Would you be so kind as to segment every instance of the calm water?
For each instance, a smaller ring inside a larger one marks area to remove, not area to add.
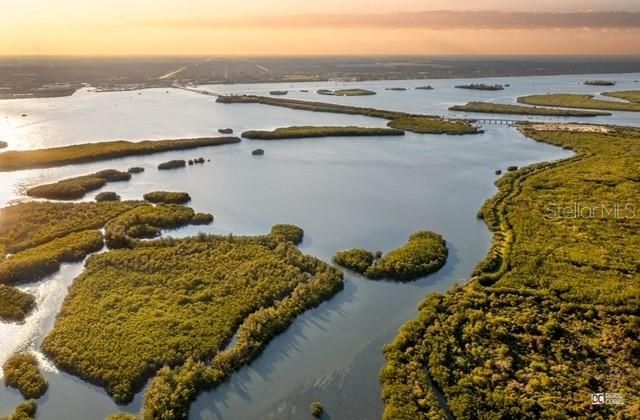
[[[485,135],[459,137],[409,134],[403,138],[330,138],[271,142],[245,141],[234,145],[122,159],[55,169],[3,173],[0,194],[2,204],[22,197],[25,186],[109,168],[124,169],[137,164],[148,169],[128,182],[110,184],[104,189],[116,191],[125,199],[139,199],[143,193],[157,189],[189,191],[194,209],[215,213],[216,221],[209,227],[185,228],[169,233],[177,237],[204,230],[219,233],[255,234],[267,232],[274,223],[295,223],[306,229],[302,250],[328,261],[336,250],[354,246],[386,251],[403,244],[411,233],[419,229],[432,229],[445,235],[451,251],[447,265],[435,275],[407,284],[368,281],[347,273],[345,290],[330,301],[302,315],[286,332],[275,339],[258,359],[213,392],[202,394],[192,407],[191,419],[293,419],[307,416],[310,401],[321,400],[331,419],[379,419],[382,407],[377,376],[383,364],[381,346],[392,339],[401,323],[416,316],[416,305],[431,291],[441,292],[464,280],[489,247],[491,233],[474,216],[484,200],[494,194],[495,169],[569,156],[566,151],[525,139],[515,129],[488,126]],[[183,91],[155,89],[140,92],[94,93],[87,90],[68,98],[0,101],[0,137],[19,149],[105,140],[184,137],[213,135],[219,127],[231,127],[237,130],[306,124],[383,126],[385,121],[363,117],[305,112],[258,105],[219,105],[206,96]],[[456,91],[452,85],[468,82],[455,80],[383,82],[352,84],[317,83],[303,84],[208,86],[213,92],[264,92],[276,88],[289,88],[293,97],[444,115],[451,104],[481,99],[512,103],[521,94],[551,91],[600,92],[597,88],[579,85],[582,80],[604,78],[620,81],[616,89],[633,88],[640,74],[486,79],[485,83],[508,83],[512,86],[503,92]],[[49,392],[39,401],[40,419],[100,419],[118,410],[137,412],[141,406],[142,393],[127,407],[117,407],[102,390],[58,371],[41,355],[50,384]],[[37,349],[52,325],[69,285],[82,270],[82,264],[69,264],[53,277],[22,287],[37,295],[38,309],[21,325],[0,323],[0,364],[17,349]],[[338,98],[315,95],[313,89],[344,86],[361,86],[378,91],[379,96]],[[211,159],[210,163],[173,171],[156,171],[156,164],[165,160],[201,156]],[[8,414],[21,399],[16,391],[0,387],[0,416]],[[616,113],[613,117],[588,120],[636,124],[633,113]],[[434,91],[385,91],[383,87],[398,86],[412,87],[431,83]],[[259,146],[267,151],[263,157],[251,156],[250,151]]]

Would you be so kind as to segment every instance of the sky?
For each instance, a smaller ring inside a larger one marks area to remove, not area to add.
[[[290,55],[381,54],[416,55],[525,54],[640,55],[640,0],[325,0],[321,1],[273,0],[0,0],[0,55],[168,55],[183,54],[212,55]]]

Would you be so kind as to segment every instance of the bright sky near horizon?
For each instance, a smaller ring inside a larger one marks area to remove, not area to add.
[[[640,0],[538,0],[534,3],[521,0],[351,0],[325,0],[318,2],[291,0],[121,0],[99,1],[73,0],[2,0],[0,7],[0,55],[27,54],[218,54],[222,55],[293,54],[640,54]]]

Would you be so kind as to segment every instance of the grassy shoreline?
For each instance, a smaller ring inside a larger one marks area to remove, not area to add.
[[[611,101],[599,99],[595,99],[594,95],[582,94],[555,94],[531,95],[520,97],[516,100],[520,103],[528,105],[558,107],[619,111],[640,112],[640,97],[636,95],[638,91],[630,91],[626,92],[606,92],[602,94],[606,96],[617,97],[621,99],[633,99],[632,101],[622,102]]]
[[[581,200],[633,202],[637,201],[639,173],[632,164],[640,155],[640,130],[620,127],[598,131],[586,126],[569,125],[563,130],[524,125],[521,129],[531,139],[575,150],[577,156],[557,162],[538,164],[507,174],[498,181],[499,192],[482,207],[481,215],[494,235],[493,244],[486,258],[477,266],[470,283],[441,294],[432,294],[421,304],[418,318],[405,324],[394,341],[385,347],[386,366],[381,373],[386,419],[406,418],[425,419],[448,411],[456,418],[522,416],[535,412],[540,416],[572,417],[579,416],[600,417],[629,416],[640,407],[640,397],[635,386],[640,375],[634,354],[640,350],[636,337],[640,331],[640,306],[637,257],[640,245],[635,233],[639,227],[636,217],[564,217],[549,215],[548,203]],[[590,394],[599,389],[613,389],[624,394],[626,406],[606,406],[596,412],[590,411]],[[446,405],[440,405],[431,384],[441,389]],[[617,366],[622,375],[610,371],[606,366]]]
[[[369,136],[401,136],[405,134],[402,130],[387,128],[370,128],[350,126],[293,126],[278,128],[270,131],[264,130],[250,130],[242,133],[242,137],[255,140],[273,140],[303,138],[330,137],[346,137]]]
[[[507,104],[501,104],[485,102],[477,102],[473,101],[463,105],[454,105],[448,109],[454,111],[501,114],[524,115],[555,116],[578,117],[584,117],[607,116],[612,114],[608,112],[594,111],[584,111],[565,109],[561,109],[541,107],[535,107]]]
[[[196,148],[229,144],[240,142],[238,137],[207,137],[205,138],[181,139],[133,142],[125,141],[112,141],[96,143],[90,143],[45,149],[22,151],[9,151],[0,153],[0,172],[4,172],[31,169],[47,168],[80,163],[86,163],[109,159],[165,152],[170,151],[192,149]]]

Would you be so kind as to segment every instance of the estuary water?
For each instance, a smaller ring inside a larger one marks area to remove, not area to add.
[[[190,207],[216,215],[212,226],[189,227],[165,233],[177,237],[204,231],[214,233],[263,234],[275,223],[295,223],[306,230],[301,250],[329,262],[335,251],[353,246],[386,251],[402,245],[415,230],[428,229],[444,234],[451,252],[447,264],[438,273],[410,283],[370,281],[346,271],[345,290],[329,301],[299,317],[289,329],[272,341],[261,356],[213,391],[201,394],[191,408],[191,419],[307,419],[310,401],[322,401],[330,419],[377,419],[382,412],[378,374],[384,362],[381,347],[392,339],[402,324],[417,315],[417,306],[429,292],[443,292],[466,279],[488,250],[491,234],[475,214],[484,201],[495,193],[495,169],[569,157],[571,152],[528,140],[512,128],[487,125],[485,134],[466,136],[408,135],[401,137],[334,138],[289,140],[268,142],[245,140],[237,144],[129,158],[50,169],[1,173],[0,198],[3,205],[22,198],[27,186],[111,168],[146,167],[129,182],[108,184],[103,190],[115,191],[125,199],[137,199],[150,190],[188,191],[192,197]],[[217,105],[210,96],[174,89],[100,93],[85,89],[70,97],[0,101],[0,137],[16,150],[116,139],[136,140],[217,135],[217,128],[266,129],[292,125],[343,125],[384,126],[387,121],[365,117],[298,111],[262,105]],[[448,106],[476,99],[508,103],[525,94],[545,92],[600,92],[602,88],[582,86],[582,80],[604,78],[619,81],[615,89],[638,89],[639,74],[482,79],[478,82],[511,84],[504,92],[477,92],[453,88],[471,80],[402,81],[204,86],[212,92],[265,94],[274,89],[289,90],[289,97],[449,116]],[[36,352],[53,324],[69,285],[82,270],[83,263],[64,265],[59,273],[37,283],[20,287],[36,295],[38,307],[23,324],[0,323],[0,364],[16,350],[29,349]],[[39,402],[39,419],[102,419],[116,411],[138,412],[144,393],[140,392],[129,406],[119,407],[100,389],[59,371],[40,354],[51,388]],[[317,88],[360,87],[375,90],[379,95],[363,97],[336,97],[316,95]],[[211,162],[172,171],[157,171],[157,164],[170,159],[186,159],[203,156]],[[12,389],[0,387],[0,416],[9,414],[22,397]],[[612,115],[583,121],[637,125],[637,114],[617,112]],[[251,156],[251,149],[264,148],[265,156]],[[425,91],[411,88],[430,83],[435,90]],[[407,91],[387,91],[385,87],[408,87]]]

